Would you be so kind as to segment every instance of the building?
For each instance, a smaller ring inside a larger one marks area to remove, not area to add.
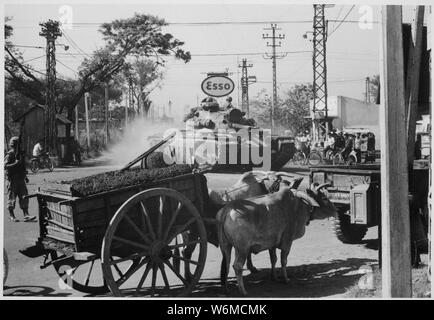
[[[34,145],[36,144],[39,139],[44,139],[45,135],[45,116],[46,106],[35,104],[13,121],[23,124],[22,133],[22,145],[27,158],[31,158]],[[62,115],[58,114],[56,115],[57,133],[57,140],[58,148],[57,153],[60,162],[67,162],[70,156],[68,150],[69,141],[72,137],[71,132],[72,122]]]

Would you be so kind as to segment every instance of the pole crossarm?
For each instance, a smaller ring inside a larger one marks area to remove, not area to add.
[[[271,44],[267,41],[265,46],[273,48],[271,55],[267,53],[265,54],[264,59],[272,59],[273,81],[273,88],[272,103],[270,115],[271,123],[271,130],[273,131],[275,127],[274,122],[274,117],[275,109],[277,106],[278,97],[277,96],[277,73],[276,60],[284,58],[287,55],[277,54],[276,51],[276,47],[281,47],[281,40],[277,43],[276,40],[280,40],[285,39],[285,34],[280,34],[276,35],[276,30],[282,30],[276,26],[278,25],[272,23],[270,28],[264,28],[265,31],[271,31],[271,36],[267,33],[262,35],[264,40],[271,40]]]

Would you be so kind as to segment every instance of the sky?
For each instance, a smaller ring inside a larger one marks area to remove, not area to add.
[[[263,58],[263,53],[270,52],[262,35],[272,22],[278,22],[279,32],[285,35],[278,52],[289,52],[286,57],[277,60],[277,81],[281,93],[297,83],[312,82],[312,42],[302,36],[308,31],[312,32],[313,5],[251,4],[151,4],[126,4],[70,5],[72,26],[64,29],[64,34],[56,43],[68,45],[70,50],[66,51],[59,45],[56,51],[58,78],[77,78],[77,69],[84,57],[105,44],[98,30],[99,24],[117,19],[131,17],[135,13],[144,13],[158,16],[173,24],[165,27],[164,31],[185,42],[184,48],[192,53],[192,60],[188,63],[167,59],[165,75],[161,88],[154,91],[151,97],[156,108],[167,108],[169,100],[172,101],[172,115],[176,117],[183,114],[185,105],[193,106],[206,95],[201,92],[200,85],[207,72],[216,72],[228,69],[234,82],[238,84],[241,71],[238,67],[244,57],[254,66],[248,69],[248,73],[257,77],[257,83],[250,85],[248,94],[252,99],[261,89],[272,90],[272,69],[271,60]],[[326,19],[331,20],[328,25],[330,35],[327,42],[328,95],[342,95],[362,100],[365,88],[365,78],[379,73],[379,8],[375,6],[368,7],[357,5],[337,5],[326,9]],[[40,27],[37,23],[51,19],[61,19],[64,15],[62,5],[19,4],[17,5],[5,5],[4,14],[13,18],[10,22],[14,29],[13,44],[25,46],[45,46],[45,39],[39,36]],[[21,48],[25,58],[34,69],[45,72],[45,50],[36,48]],[[373,23],[371,29],[362,28],[357,21],[371,10]],[[235,102],[242,98],[237,86],[232,94]],[[410,19],[412,11],[408,8],[404,10],[404,21]],[[231,23],[198,25],[194,22],[229,22]],[[239,25],[235,22],[256,22]]]

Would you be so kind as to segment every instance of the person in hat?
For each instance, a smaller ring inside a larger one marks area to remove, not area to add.
[[[225,110],[229,110],[233,108],[234,108],[234,107],[232,103],[232,97],[228,96],[230,97],[226,98]]]
[[[10,149],[6,154],[4,161],[4,167],[7,179],[7,190],[8,192],[7,205],[11,221],[17,222],[19,221],[15,216],[14,212],[16,199],[18,197],[19,201],[19,205],[23,213],[25,221],[30,221],[35,219],[35,216],[30,216],[28,212],[29,199],[25,197],[29,194],[25,183],[28,183],[27,172],[25,166],[25,162],[24,155],[19,153],[19,138],[15,136],[10,139],[9,145]]]

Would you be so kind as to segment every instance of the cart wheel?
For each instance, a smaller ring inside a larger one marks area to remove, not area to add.
[[[9,266],[7,254],[5,248],[3,251],[3,287],[5,284],[8,276],[8,272]]]
[[[64,284],[80,292],[91,294],[104,294],[110,291],[109,290],[103,279],[101,269],[101,261],[99,258],[94,260],[88,261],[78,265],[70,265],[66,262],[53,263],[54,268]],[[56,260],[59,256],[55,250],[50,253],[52,260]]]
[[[120,207],[111,220],[104,236],[102,248],[102,266],[104,277],[110,290],[114,296],[187,296],[198,282],[203,271],[206,257],[207,245],[206,232],[202,218],[196,208],[190,200],[177,191],[165,188],[154,188],[139,193],[130,198]],[[120,280],[116,281],[114,277],[114,268],[134,259],[139,260],[138,265],[128,270]],[[178,260],[186,266],[194,265],[194,271],[191,277],[181,275],[178,267],[174,265]],[[186,248],[194,248],[193,254],[188,258],[178,254]],[[187,232],[191,234],[186,237],[177,236]],[[115,260],[111,257],[121,257]]]

